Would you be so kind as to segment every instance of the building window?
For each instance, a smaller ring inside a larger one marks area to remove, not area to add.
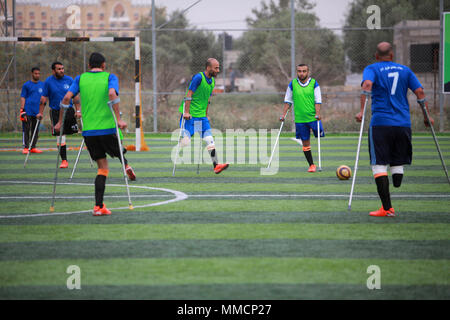
[[[88,26],[88,29],[92,29],[93,28],[93,24],[90,23],[86,26]]]
[[[127,22],[123,22],[121,25],[121,26],[126,28],[129,27],[129,23]]]
[[[99,28],[103,28],[102,29],[105,27],[104,23],[100,23],[99,26]]]
[[[87,19],[88,21],[92,21],[93,19],[93,14],[92,13],[88,13],[87,15]]]
[[[34,12],[30,12],[29,14],[29,18],[33,20],[34,20],[35,17]]]
[[[100,13],[99,15],[99,19],[103,21],[104,19],[104,13]]]
[[[116,23],[112,22],[114,23],[110,23],[110,27],[114,28],[115,26],[116,28]]]
[[[47,35],[47,32],[43,32],[42,35],[43,37],[47,37],[48,33]]]
[[[17,12],[17,20],[22,20],[23,17],[22,12]]]
[[[35,22],[30,22],[30,28],[35,28]]]
[[[113,13],[113,17],[116,18],[124,17],[125,16],[125,12],[124,8],[121,4],[117,4],[114,9]]]
[[[46,12],[41,12],[41,19],[46,19],[47,17],[47,16]]]
[[[17,22],[16,26],[18,27],[16,28],[22,28],[23,27],[23,23],[21,22]]]
[[[43,22],[42,24],[42,28],[45,29],[47,28],[47,23]]]
[[[139,20],[139,13],[134,13],[134,20],[137,21]]]

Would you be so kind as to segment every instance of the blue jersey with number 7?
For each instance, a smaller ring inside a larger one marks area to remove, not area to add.
[[[369,80],[373,82],[372,91],[372,113],[371,126],[390,126],[411,127],[409,104],[407,98],[407,93],[408,89],[414,91],[422,86],[413,72],[407,67],[403,65],[388,61],[384,62],[385,61],[372,64],[366,67],[363,72],[363,78],[362,82]]]

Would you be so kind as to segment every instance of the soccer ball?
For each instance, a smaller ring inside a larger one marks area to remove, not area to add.
[[[342,165],[337,168],[336,173],[337,177],[341,180],[348,180],[351,176],[351,171],[350,167],[349,167],[345,165]]]

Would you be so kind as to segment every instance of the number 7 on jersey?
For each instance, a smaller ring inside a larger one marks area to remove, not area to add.
[[[392,77],[394,78],[391,90],[391,95],[395,95],[395,93],[397,86],[399,75],[399,73],[397,72],[391,72],[393,73],[388,73],[388,77]]]

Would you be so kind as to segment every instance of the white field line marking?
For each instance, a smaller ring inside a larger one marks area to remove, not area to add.
[[[212,197],[222,198],[226,197],[233,198],[270,197],[281,198],[288,197],[311,198],[320,198],[324,199],[329,198],[333,198],[348,197],[348,194],[320,194],[322,195],[314,194],[191,194],[186,196],[190,198],[200,198],[204,197],[207,198]],[[417,195],[411,194],[396,194],[390,196],[393,198],[407,198],[412,199],[416,198],[420,199],[425,198],[450,198],[450,195],[438,194]],[[51,196],[0,196],[0,199],[8,199],[12,200],[17,199],[51,199]],[[75,199],[92,199],[95,197],[85,195],[87,196],[57,196],[56,199],[68,200]],[[170,197],[170,195],[163,194],[159,195],[137,195],[135,194],[130,196],[133,198],[159,198]],[[127,195],[105,195],[105,199],[110,198],[127,198]],[[378,195],[354,195],[358,198],[378,198]]]
[[[160,188],[144,186],[134,186],[130,185],[129,188],[134,188],[150,190],[156,190],[171,193],[175,195],[174,199],[167,200],[159,202],[142,205],[137,205],[133,208],[143,208],[157,206],[167,204],[184,200],[188,198],[188,197],[185,193],[178,191],[164,188]],[[92,212],[92,208],[88,210],[77,211],[69,212],[61,212],[47,213],[37,214],[15,215],[7,215],[9,216],[0,215],[0,218],[12,218],[35,217],[49,216],[60,215],[67,215],[81,213],[88,213]],[[0,183],[13,184],[40,184],[53,185],[53,182],[41,182],[19,181],[0,181]],[[62,185],[74,185],[89,186],[93,186],[93,184],[83,183],[56,183]],[[124,185],[108,184],[105,186],[114,187],[127,187]],[[110,208],[110,210],[118,210],[129,209],[128,205],[127,207]]]

